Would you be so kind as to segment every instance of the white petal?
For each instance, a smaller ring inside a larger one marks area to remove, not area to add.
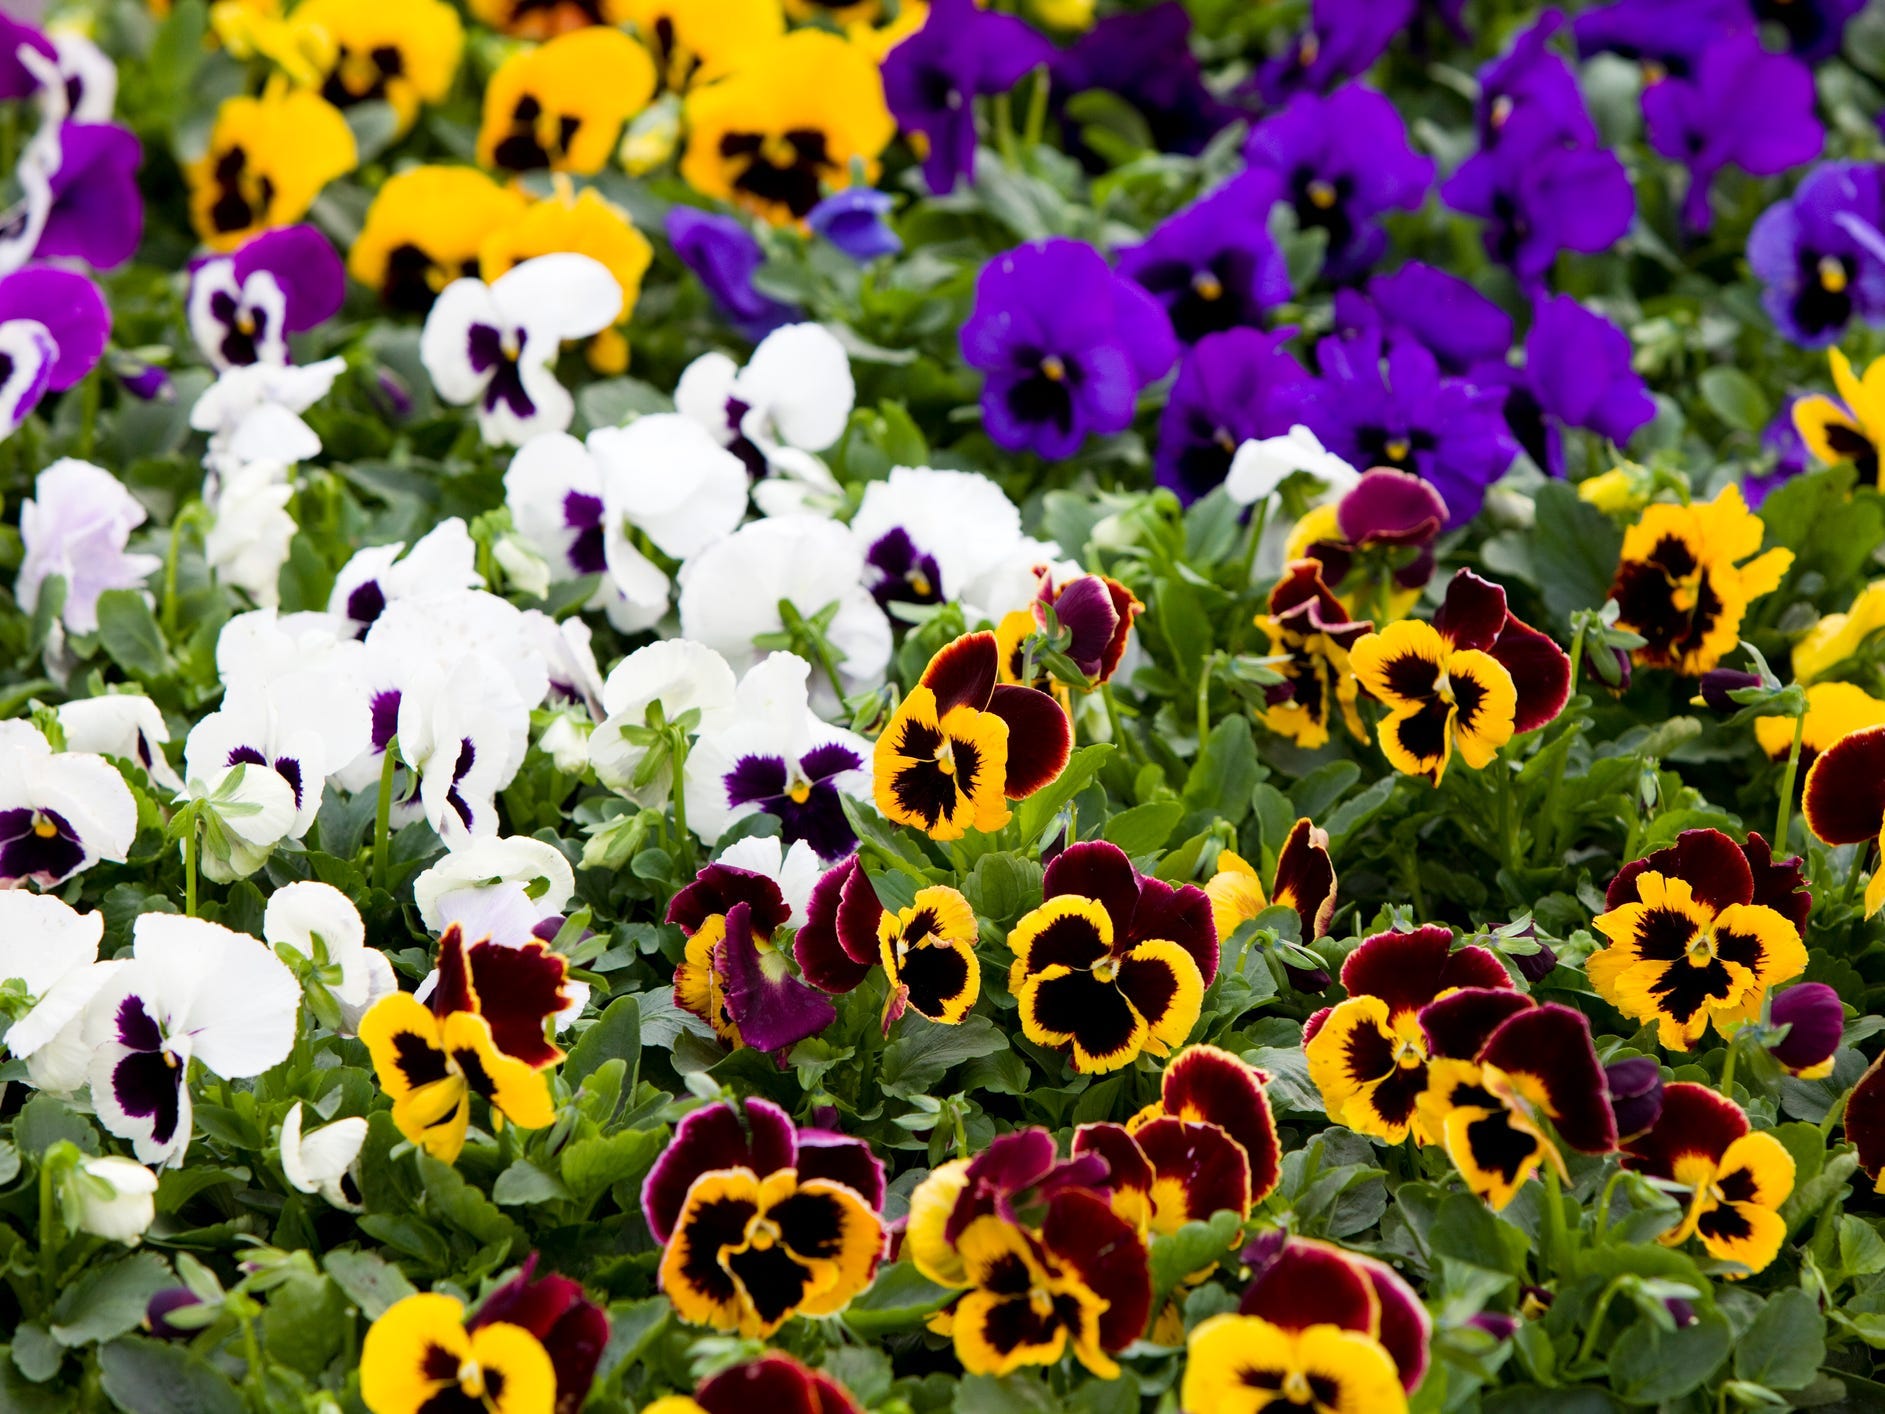
[[[700,425],[724,445],[733,439],[734,432],[728,421],[727,406],[740,370],[736,362],[726,354],[716,351],[698,356],[683,372],[675,390],[674,399],[677,411]]]
[[[490,288],[480,280],[465,277],[448,284],[434,303],[423,328],[420,343],[421,358],[441,399],[461,406],[477,400],[489,380],[489,373],[474,369],[470,359],[470,330],[475,323],[502,328],[503,320]]]
[[[733,532],[745,515],[748,498],[748,476],[744,464],[698,423],[680,414],[655,414],[640,418],[626,428],[606,428],[590,433],[589,447],[601,469],[606,511],[612,521],[623,517],[642,529],[661,552],[681,560]]]
[[[212,1072],[225,1079],[247,1078],[262,1073],[287,1057],[293,1044],[301,991],[295,977],[262,941],[205,920],[162,914],[143,914],[133,923],[134,963],[137,983],[152,979],[171,1006],[174,1030],[191,1035],[194,1055]]]
[[[414,901],[429,932],[442,933],[451,921],[439,901],[449,893],[514,883],[533,900],[533,921],[566,912],[574,892],[574,871],[565,856],[550,844],[523,835],[479,839],[443,857],[414,879]]]
[[[604,265],[589,256],[566,252],[539,256],[519,263],[490,286],[491,300],[513,326],[546,333],[561,341],[586,337],[610,326],[619,315],[624,297],[620,284]]]
[[[822,451],[834,444],[843,433],[855,403],[855,388],[847,353],[835,337],[821,326],[809,323],[787,326],[771,333],[760,344],[734,384],[734,395],[762,414],[781,442],[806,451]]]
[[[0,982],[15,978],[23,983],[28,997],[38,999],[65,976],[96,961],[104,921],[101,912],[80,913],[56,897],[10,890],[0,891]]]

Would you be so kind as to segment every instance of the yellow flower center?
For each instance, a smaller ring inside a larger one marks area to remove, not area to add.
[[[1285,1376],[1282,1387],[1283,1396],[1295,1405],[1309,1405],[1314,1399],[1314,1391],[1306,1372],[1298,1369],[1292,1369]]]
[[[33,832],[38,838],[47,839],[55,837],[59,833],[58,826],[50,819],[42,815],[36,815],[32,826]]]
[[[1094,979],[1103,983],[1112,983],[1118,975],[1118,963],[1112,957],[1105,957],[1095,964],[1092,970],[1092,975]]]
[[[468,1358],[460,1364],[457,1374],[457,1380],[462,1393],[471,1399],[482,1399],[486,1391],[485,1375],[479,1363],[472,1359]]]
[[[772,134],[765,138],[761,148],[761,157],[769,165],[779,168],[791,168],[797,165],[799,158],[797,149],[787,137],[779,134]]]
[[[1040,363],[1040,372],[1049,380],[1055,382],[1063,381],[1066,376],[1066,367],[1064,362],[1059,356],[1050,354],[1044,357]]]
[[[1385,454],[1390,460],[1398,463],[1404,461],[1411,451],[1411,444],[1405,439],[1396,439],[1386,443],[1384,447]]]
[[[1224,292],[1222,282],[1211,271],[1202,271],[1193,276],[1192,287],[1199,297],[1208,302],[1221,298]]]
[[[1844,293],[1848,284],[1848,276],[1843,263],[1836,257],[1827,254],[1818,261],[1817,271],[1821,285],[1827,291],[1834,294]]]
[[[1493,103],[1490,113],[1490,126],[1496,130],[1502,128],[1509,119],[1514,107],[1514,101],[1510,95],[1501,94]]]
[[[1334,186],[1325,180],[1317,179],[1308,184],[1307,193],[1310,203],[1319,209],[1328,210],[1336,204],[1338,194]]]
[[[912,569],[906,577],[914,592],[921,596],[928,597],[932,592],[932,586],[928,576],[918,569]]]
[[[1411,1038],[1403,1038],[1397,1046],[1394,1055],[1396,1065],[1402,1069],[1416,1069],[1425,1062],[1426,1058],[1423,1048],[1418,1040]]]
[[[804,804],[809,798],[812,788],[811,782],[803,780],[797,780],[792,783],[787,792],[788,798],[798,804]]]
[[[954,755],[953,742],[946,736],[936,750],[934,758],[940,769],[946,774],[951,775],[955,773],[956,765]]]
[[[749,1244],[755,1251],[767,1251],[780,1239],[780,1229],[775,1223],[767,1219],[761,1219],[753,1224],[749,1232]]]
[[[1667,69],[1659,63],[1651,62],[1645,62],[1643,66],[1643,74],[1646,85],[1653,85],[1660,82],[1667,77]]]
[[[1029,1293],[1029,1300],[1031,1308],[1036,1315],[1042,1318],[1050,1318],[1053,1313],[1053,1297],[1051,1292],[1041,1285],[1033,1285]]]

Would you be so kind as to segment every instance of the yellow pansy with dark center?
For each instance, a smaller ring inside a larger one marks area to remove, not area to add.
[[[1406,1395],[1393,1360],[1375,1336],[1329,1324],[1315,1324],[1293,1331],[1256,1316],[1224,1314],[1209,1318],[1190,1333],[1180,1400],[1187,1414],[1254,1414],[1263,1410],[1305,1410],[1320,1414],[1400,1414],[1407,1409]]]
[[[645,50],[618,29],[596,26],[576,30],[512,55],[499,67],[486,88],[478,144],[479,162],[489,167],[515,172],[549,169],[584,174],[598,173],[611,159],[624,122],[649,104],[657,85],[653,62]]]
[[[384,101],[394,110],[402,134],[411,128],[423,102],[439,103],[448,95],[462,55],[464,35],[457,11],[441,0],[305,0],[292,11],[290,23],[309,38],[309,48],[321,56],[321,96],[342,110],[364,102]]]
[[[300,220],[326,185],[356,167],[358,148],[343,114],[319,95],[307,91],[271,89],[259,98],[227,98],[218,110],[205,155],[186,167],[192,220],[199,236],[215,251],[230,251],[258,232]]]
[[[1374,627],[1368,620],[1354,621],[1323,580],[1321,561],[1305,558],[1290,563],[1269,596],[1268,612],[1255,620],[1268,637],[1272,656],[1288,660],[1280,669],[1287,682],[1266,693],[1267,706],[1259,715],[1265,727],[1311,750],[1328,743],[1330,719],[1338,703],[1349,732],[1359,741],[1366,736],[1357,708],[1359,686],[1351,664],[1350,648]]]
[[[934,691],[919,685],[903,701],[877,742],[873,762],[875,800],[886,818],[924,830],[936,840],[960,838],[970,827],[986,832],[1001,829],[1011,815],[1001,786],[1007,769],[1008,727],[1002,719],[964,704],[939,715]]]
[[[998,1216],[976,1218],[957,1241],[970,1290],[950,1313],[958,1357],[970,1373],[1004,1375],[1024,1366],[1056,1364],[1070,1347],[1086,1367],[1107,1378],[1119,1371],[1100,1345],[1100,1319],[1107,1304],[1072,1271],[1061,1267],[1028,1232]]]
[[[907,1007],[940,1024],[957,1024],[973,1009],[980,990],[980,964],[975,952],[978,929],[975,913],[965,897],[952,887],[932,886],[918,891],[908,909],[883,913],[878,932],[881,959],[889,986],[882,1022],[886,1030]]]
[[[1881,450],[1885,448],[1885,358],[1875,359],[1860,377],[1840,349],[1829,349],[1831,371],[1840,401],[1818,394],[1796,399],[1792,411],[1795,427],[1816,459],[1825,463],[1851,462],[1857,470],[1861,484],[1882,484]],[[1835,294],[1845,288],[1844,268],[1833,262],[1840,283],[1825,286]],[[1824,259],[1820,265],[1823,279],[1828,267]]]
[[[352,278],[378,293],[383,304],[396,312],[419,316],[428,312],[442,289],[457,278],[481,276],[481,249],[494,233],[517,225],[530,205],[528,198],[471,167],[420,166],[392,175],[378,191],[347,259]]]
[[[377,1414],[551,1414],[556,1405],[557,1385],[553,1361],[537,1338],[519,1325],[498,1321],[466,1329],[462,1302],[438,1292],[408,1296],[390,1306],[370,1327],[360,1353],[360,1395],[366,1406]]]
[[[1489,652],[1456,649],[1431,625],[1410,619],[1358,639],[1349,654],[1359,684],[1386,705],[1390,713],[1378,728],[1378,740],[1391,765],[1406,774],[1426,776],[1438,785],[1455,750],[1471,768],[1484,768],[1512,735],[1517,693],[1510,674]]]
[[[707,1172],[693,1181],[658,1270],[661,1286],[682,1319],[755,1338],[768,1337],[793,1315],[836,1315],[869,1283],[884,1249],[882,1221],[850,1186],[827,1179],[800,1180],[796,1170],[787,1167],[761,1177],[746,1167]]]
[[[743,64],[746,55],[780,38],[786,24],[778,0],[614,0],[623,9],[629,25],[654,58],[662,90],[683,93],[693,84],[713,82]]]
[[[1587,974],[1600,995],[1632,1019],[1658,1025],[1660,1043],[1673,1050],[1687,1050],[1701,1038],[1711,1022],[1723,1036],[1758,1016],[1766,990],[1799,974],[1806,966],[1807,954],[1795,924],[1772,907],[1737,901],[1718,907],[1712,895],[1701,896],[1687,879],[1646,871],[1635,877],[1637,899],[1598,915],[1593,925],[1609,942],[1586,961]]]

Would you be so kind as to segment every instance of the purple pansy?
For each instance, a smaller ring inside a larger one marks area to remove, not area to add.
[[[1622,447],[1635,431],[1655,418],[1656,406],[1647,386],[1632,368],[1632,346],[1627,333],[1567,295],[1539,301],[1526,345],[1526,366],[1522,373],[1510,372],[1504,412],[1513,435],[1538,467],[1555,477],[1563,475],[1562,427],[1586,428]]]
[[[1265,311],[1287,301],[1291,293],[1286,263],[1267,230],[1268,214],[1281,194],[1281,185],[1274,171],[1248,170],[1161,222],[1144,241],[1119,252],[1118,270],[1150,292],[1165,308],[1179,341],[1192,345],[1207,335],[1242,326],[1261,327]]]
[[[1847,24],[1866,8],[1867,0],[1753,0],[1752,9],[1757,22],[1776,25],[1785,35],[1791,52],[1808,62],[1829,58],[1840,50]]]
[[[1411,261],[1395,272],[1371,278],[1364,294],[1347,290],[1338,292],[1335,302],[1336,330],[1345,336],[1376,328],[1391,338],[1411,338],[1430,350],[1445,373],[1458,376],[1487,363],[1504,363],[1514,338],[1512,317],[1467,281],[1421,262]]]
[[[788,844],[803,840],[824,860],[836,859],[854,849],[857,839],[844,813],[837,778],[865,767],[861,754],[844,742],[828,742],[812,747],[791,764],[778,754],[754,753],[740,757],[723,780],[729,808],[755,806],[781,820],[781,835]]]
[[[901,252],[904,244],[886,220],[894,202],[889,194],[870,187],[857,186],[840,191],[820,201],[806,217],[809,228],[854,260],[864,263]]]
[[[288,362],[287,335],[314,328],[339,310],[345,295],[345,270],[339,255],[321,232],[309,225],[293,225],[258,234],[229,255],[209,257],[192,268],[188,304],[189,325],[200,349],[215,367]]]
[[[1377,334],[1365,333],[1350,339],[1326,338],[1318,346],[1319,377],[1303,417],[1328,450],[1357,468],[1383,467],[1416,473],[1438,491],[1450,512],[1449,529],[1466,524],[1479,511],[1486,489],[1502,476],[1518,451],[1502,416],[1502,390],[1442,376],[1434,356],[1419,344],[1403,339],[1384,342]]]
[[[1313,383],[1308,374],[1283,347],[1290,335],[1238,328],[1202,339],[1183,362],[1160,421],[1156,463],[1157,484],[1170,488],[1187,505],[1224,481],[1236,452],[1245,441],[1283,435],[1302,418],[1302,404]]]
[[[1092,90],[1110,92],[1125,101],[1146,121],[1156,151],[1186,155],[1198,155],[1213,136],[1240,115],[1239,110],[1219,100],[1203,82],[1199,63],[1190,46],[1192,18],[1180,0],[1162,0],[1145,9],[1104,16],[1078,42],[1052,59],[1052,100],[1063,129],[1067,151],[1093,170],[1107,165],[1083,142],[1066,106],[1067,99]]]
[[[80,382],[98,362],[110,332],[110,312],[99,289],[82,274],[46,266],[30,266],[0,278],[0,439],[12,434],[49,391],[62,391]]]
[[[701,280],[703,286],[741,337],[756,342],[768,334],[803,317],[799,309],[759,292],[753,284],[753,276],[766,260],[762,246],[738,219],[677,205],[669,211],[665,230],[678,258]]]
[[[1885,318],[1885,165],[1837,161],[1820,166],[1804,180],[1791,198],[1775,203],[1756,221],[1748,240],[1748,262],[1764,285],[1763,302],[1783,335],[1804,347],[1817,348],[1835,342],[1855,315],[1874,323]]]
[[[1816,463],[1799,431],[1793,415],[1793,406],[1798,399],[1797,395],[1788,397],[1763,433],[1761,450],[1773,460],[1767,470],[1746,476],[1742,483],[1744,497],[1750,509],[1758,511],[1765,498],[1780,486],[1809,470]]]
[[[1487,222],[1482,238],[1489,256],[1511,269],[1527,289],[1540,287],[1561,250],[1595,253],[1608,249],[1627,232],[1635,212],[1635,196],[1622,162],[1609,150],[1581,145],[1558,128],[1551,114],[1535,109],[1513,113],[1495,146],[1471,156],[1442,187],[1442,195],[1448,206]]]
[[[1300,93],[1323,93],[1332,86],[1367,73],[1397,35],[1411,27],[1417,12],[1416,0],[1313,0],[1309,29],[1291,41],[1281,55],[1262,66],[1255,77],[1256,86],[1266,104],[1277,105]]]
[[[1479,72],[1480,92],[1474,111],[1479,143],[1484,149],[1494,146],[1507,124],[1520,112],[1541,114],[1555,127],[1582,145],[1596,146],[1600,137],[1585,105],[1575,72],[1567,60],[1545,46],[1564,26],[1563,14],[1555,9],[1545,12],[1533,25],[1519,34],[1505,54],[1483,66]]]
[[[1815,113],[1816,95],[1812,72],[1795,58],[1766,51],[1753,31],[1742,31],[1717,41],[1703,52],[1690,78],[1668,77],[1647,87],[1642,100],[1649,143],[1662,157],[1687,165],[1691,179],[1682,210],[1684,224],[1694,231],[1707,231],[1711,222],[1709,195],[1716,174],[1731,165],[1757,176],[1775,176],[1819,156],[1826,134]],[[1760,94],[1759,103],[1749,103],[1749,94]]]
[[[948,193],[960,182],[973,179],[976,139],[974,99],[1008,91],[1031,69],[1051,62],[1054,50],[1045,38],[1022,20],[977,6],[973,0],[934,0],[921,30],[892,48],[882,64],[885,99],[901,130],[917,141],[926,182],[933,193]]]
[[[135,177],[143,155],[140,141],[130,130],[110,123],[84,124],[67,122],[60,129],[58,166],[49,173],[51,205],[33,252],[37,259],[77,260],[100,270],[110,270],[129,260],[136,250],[143,228],[143,201]]]
[[[57,52],[51,41],[38,28],[0,12],[0,100],[17,100],[33,97],[41,88],[40,76],[19,57],[22,47],[30,49],[47,68],[56,70],[58,63]]]
[[[1328,233],[1325,273],[1336,280],[1355,275],[1371,266],[1387,247],[1387,236],[1377,219],[1391,209],[1415,210],[1421,205],[1433,178],[1434,163],[1410,149],[1405,124],[1392,103],[1381,93],[1353,83],[1324,98],[1304,93],[1283,110],[1255,125],[1244,154],[1251,167],[1272,171],[1281,181],[1283,198],[1294,206],[1299,229],[1320,228]]]
[[[1705,50],[1716,40],[1752,24],[1747,0],[1616,0],[1612,4],[1584,12],[1573,19],[1573,30],[1581,59],[1606,51],[1640,62],[1654,78],[1689,74]]]
[[[1072,456],[1090,434],[1111,435],[1130,427],[1139,390],[1164,375],[1176,358],[1177,344],[1164,310],[1138,285],[1116,274],[1092,246],[1058,237],[1019,247],[990,260],[978,277],[974,307],[959,336],[966,362],[987,374],[981,401],[986,430],[994,443],[1010,451],[1030,450],[1049,460]]]

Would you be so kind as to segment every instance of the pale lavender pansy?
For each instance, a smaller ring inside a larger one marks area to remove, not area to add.
[[[25,552],[14,593],[22,610],[34,614],[46,580],[58,576],[66,586],[60,621],[72,633],[93,633],[98,627],[97,607],[100,596],[111,589],[138,589],[162,563],[158,556],[128,552],[129,534],[146,520],[146,510],[116,478],[98,466],[68,458],[59,460],[38,474],[34,498],[22,506],[20,523]]]

